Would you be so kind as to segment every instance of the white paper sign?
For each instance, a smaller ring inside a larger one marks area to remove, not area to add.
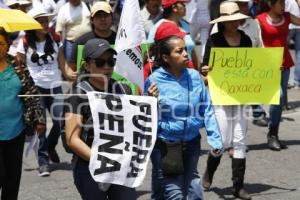
[[[96,182],[108,183],[121,185],[134,188],[141,184],[146,174],[147,165],[156,140],[157,124],[157,99],[152,97],[124,95],[119,95],[96,92],[89,92],[88,96],[94,123],[94,140],[92,145],[92,149],[89,169],[92,176]]]

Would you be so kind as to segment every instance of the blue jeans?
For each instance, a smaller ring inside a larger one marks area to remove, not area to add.
[[[294,85],[296,86],[300,86],[300,29],[291,29],[289,33],[289,37],[290,37],[294,40],[295,50],[296,61],[295,65],[294,76]]]
[[[82,199],[85,200],[135,200],[137,199],[137,195],[135,189],[119,185],[112,184],[106,192],[101,191],[98,187],[98,183],[94,181],[90,173],[87,165],[80,164],[75,167],[73,171],[74,182],[76,187],[80,194]]]
[[[74,42],[67,40],[65,40],[64,43],[64,50],[65,58],[68,63],[70,63],[72,50],[73,44]]]
[[[40,134],[39,136],[39,140],[38,159],[39,166],[47,165],[49,164],[49,160],[48,151],[50,151],[54,150],[58,142],[61,132],[61,120],[63,112],[63,98],[61,97],[56,97],[50,96],[48,97],[41,97],[41,104],[44,111],[44,115],[46,118],[46,108],[49,112],[52,120],[53,125],[49,133],[48,137],[46,137],[46,131],[44,134]],[[62,93],[62,89],[61,87],[57,87],[52,89],[46,89],[38,87],[40,93],[43,94],[60,94]]]
[[[152,191],[151,198],[154,200],[164,199],[167,200],[181,200],[186,199],[187,196],[189,200],[203,200],[203,193],[197,169],[198,160],[199,160],[201,146],[200,145],[200,138],[196,137],[190,141],[186,142],[184,146],[183,154],[184,172],[182,175],[174,176],[163,176],[163,172],[161,168],[161,157],[160,150],[156,147],[152,153],[151,158],[153,166],[152,173]]]
[[[287,91],[288,81],[289,79],[290,69],[285,69],[280,73],[282,74],[281,78],[281,82],[280,99],[280,105],[270,105],[269,111],[270,117],[269,124],[269,128],[272,128],[279,127],[280,121],[281,119],[283,106],[284,106],[286,102],[285,102],[287,98],[286,99]]]
[[[155,146],[151,154],[152,170],[151,190],[151,199],[154,200],[163,200],[163,190],[164,192],[163,183],[163,172],[161,168],[161,155],[159,147]]]

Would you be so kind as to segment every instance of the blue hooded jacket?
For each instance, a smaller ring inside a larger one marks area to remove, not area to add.
[[[162,67],[160,67],[152,73],[146,81],[144,90],[146,94],[152,82],[156,83],[159,92],[158,103],[159,101],[158,132],[158,137],[164,140],[171,141],[189,141],[198,136],[200,128],[205,126],[209,145],[214,149],[222,149],[223,147],[221,136],[210,98],[208,91],[204,83],[199,74],[196,70],[185,68],[178,79]]]

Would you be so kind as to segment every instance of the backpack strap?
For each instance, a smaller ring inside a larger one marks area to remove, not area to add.
[[[76,86],[78,88],[79,88],[87,93],[88,92],[90,92],[95,91],[93,87],[86,81],[81,81],[83,82],[79,82]]]
[[[95,91],[93,87],[86,81],[81,81],[83,82],[79,82],[76,86],[78,88],[82,90],[87,93],[88,92],[90,92]],[[84,142],[86,142],[88,137],[88,132],[89,128],[86,126],[84,126],[83,129],[83,135],[82,133],[81,137]],[[92,116],[88,116],[90,117],[86,120],[88,121],[92,121]]]

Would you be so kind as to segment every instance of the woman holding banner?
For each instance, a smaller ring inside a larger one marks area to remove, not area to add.
[[[245,140],[246,138],[247,122],[246,107],[242,105],[241,106],[235,105],[237,106],[214,106],[216,116],[221,132],[225,149],[233,146],[232,164],[233,196],[243,199],[251,199],[251,198],[247,191],[243,189],[244,181],[244,177],[246,166],[246,144]],[[207,42],[204,57],[203,59],[204,69],[208,69],[207,65],[209,61],[210,51],[211,47],[232,47],[236,48],[241,47],[252,47],[251,39],[242,31],[238,29],[241,20],[249,17],[240,13],[238,5],[236,3],[227,1],[220,4],[220,17],[210,22],[213,23],[218,23],[218,32],[211,35]],[[221,160],[221,156],[216,156],[209,152],[207,161],[207,165],[202,181],[204,189],[209,189],[212,183],[213,176]],[[207,70],[202,72],[207,73]]]
[[[160,66],[149,77],[145,83],[145,92],[149,95],[159,97],[159,106],[158,137],[156,145],[153,151],[156,159],[154,162],[158,176],[152,176],[152,182],[157,181],[156,178],[161,180],[164,199],[168,200],[175,199],[186,199],[195,200],[203,199],[201,187],[199,184],[200,181],[197,170],[197,166],[200,154],[200,140],[199,129],[204,126],[206,127],[208,142],[216,155],[220,155],[223,148],[221,137],[208,92],[199,74],[196,70],[187,68],[188,61],[188,57],[185,44],[183,39],[186,34],[179,29],[174,23],[167,22],[163,22],[157,30],[155,34],[155,54],[155,66]]]
[[[92,116],[87,97],[86,95],[79,95],[92,91],[96,91],[120,94],[132,94],[131,89],[126,85],[121,84],[115,81],[111,78],[115,64],[115,50],[111,48],[108,42],[102,39],[90,39],[85,45],[83,51],[83,56],[85,63],[85,69],[87,72],[82,79],[77,82],[72,91],[75,95],[66,100],[65,115],[65,124],[67,144],[74,153],[73,160],[73,170],[74,182],[83,200],[134,200],[137,198],[135,189],[119,185],[95,182],[90,173],[89,168],[89,163],[91,155],[91,147],[94,138],[94,134]]]

